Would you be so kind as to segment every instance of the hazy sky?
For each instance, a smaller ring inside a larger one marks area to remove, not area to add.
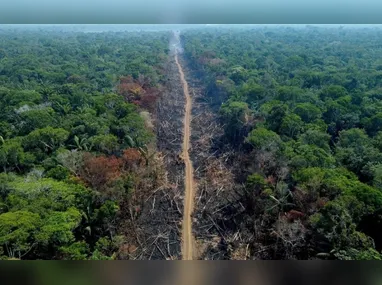
[[[1,0],[0,23],[317,23],[382,23],[380,15],[382,4],[382,0],[260,0],[133,0]]]

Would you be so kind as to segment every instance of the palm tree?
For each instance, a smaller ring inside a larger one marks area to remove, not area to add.
[[[44,83],[44,82],[40,81],[42,82],[40,82],[41,88],[39,91],[40,95],[41,94],[44,101],[45,102],[46,102],[50,99],[48,98],[55,93],[55,91]]]
[[[128,135],[125,136],[128,146],[131,148],[137,148],[141,155],[144,157],[146,166],[148,166],[149,162],[149,160],[153,157],[155,153],[149,154],[147,146],[144,144],[139,143],[139,142]]]
[[[88,142],[90,141],[86,138],[81,138],[81,139],[77,136],[75,134],[74,139],[75,145],[70,145],[78,150],[90,151],[93,147],[93,144]]]
[[[89,104],[84,104],[84,105],[77,108],[77,112],[81,114],[86,114],[91,107]]]
[[[276,195],[269,195],[269,196],[275,203],[274,205],[267,209],[267,211],[271,211],[273,209],[277,207],[279,211],[284,211],[285,207],[289,206],[293,206],[294,204],[288,202],[289,197],[293,197],[292,193],[289,189],[287,184],[283,183],[278,183],[276,186]]]
[[[65,115],[66,115],[70,112],[72,108],[70,104],[68,103],[63,104],[57,103],[58,107],[60,108],[62,113]]]

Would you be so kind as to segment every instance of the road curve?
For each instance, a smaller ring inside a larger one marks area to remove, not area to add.
[[[189,93],[187,81],[186,82],[182,67],[178,59],[178,55],[176,52],[175,56],[175,60],[177,65],[181,80],[184,94],[186,100],[185,109],[184,124],[183,151],[183,158],[185,165],[185,186],[184,209],[183,217],[182,236],[182,260],[193,260],[193,255],[194,239],[192,231],[192,219],[191,215],[193,210],[194,202],[193,170],[192,162],[189,157],[190,137],[191,132],[190,131],[191,115],[192,105],[192,101]]]

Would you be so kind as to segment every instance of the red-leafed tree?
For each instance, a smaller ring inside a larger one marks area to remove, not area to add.
[[[122,77],[120,78],[120,82],[117,88],[118,89],[118,93],[124,97],[127,100],[131,102],[135,100],[139,100],[144,93],[145,93],[145,91],[139,83],[135,81],[134,80],[131,76],[126,76],[128,77]]]
[[[138,167],[143,165],[144,161],[144,159],[138,149],[134,148],[128,148],[123,151],[122,159],[123,163],[125,169],[130,170],[136,170]]]
[[[148,88],[145,92],[145,93],[141,98],[139,105],[143,108],[147,110],[151,113],[155,113],[156,105],[156,100],[158,99],[159,95],[160,92],[158,88]]]
[[[112,157],[100,156],[94,156],[90,153],[84,154],[84,163],[82,168],[80,172],[80,177],[90,186],[95,189],[100,190],[107,188],[108,184],[113,181],[117,179],[121,176],[122,172],[123,161],[120,159],[113,156]]]
[[[120,78],[120,82],[117,88],[119,94],[124,97],[127,101],[137,105],[145,109],[151,113],[155,113],[156,109],[156,101],[159,97],[160,93],[160,89],[155,87],[150,87],[150,82],[149,78],[148,78],[143,75],[139,75],[137,80],[130,76],[125,76]]]

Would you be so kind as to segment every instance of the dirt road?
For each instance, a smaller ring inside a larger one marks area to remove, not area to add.
[[[183,158],[185,165],[185,186],[184,209],[183,217],[182,240],[182,260],[193,260],[193,254],[194,238],[192,232],[192,220],[191,216],[193,209],[194,202],[193,169],[192,162],[189,156],[190,134],[191,113],[192,105],[192,101],[189,93],[187,81],[186,82],[182,67],[178,59],[178,55],[176,52],[175,56],[175,60],[179,71],[182,84],[183,90],[186,100],[184,122],[183,152]]]

